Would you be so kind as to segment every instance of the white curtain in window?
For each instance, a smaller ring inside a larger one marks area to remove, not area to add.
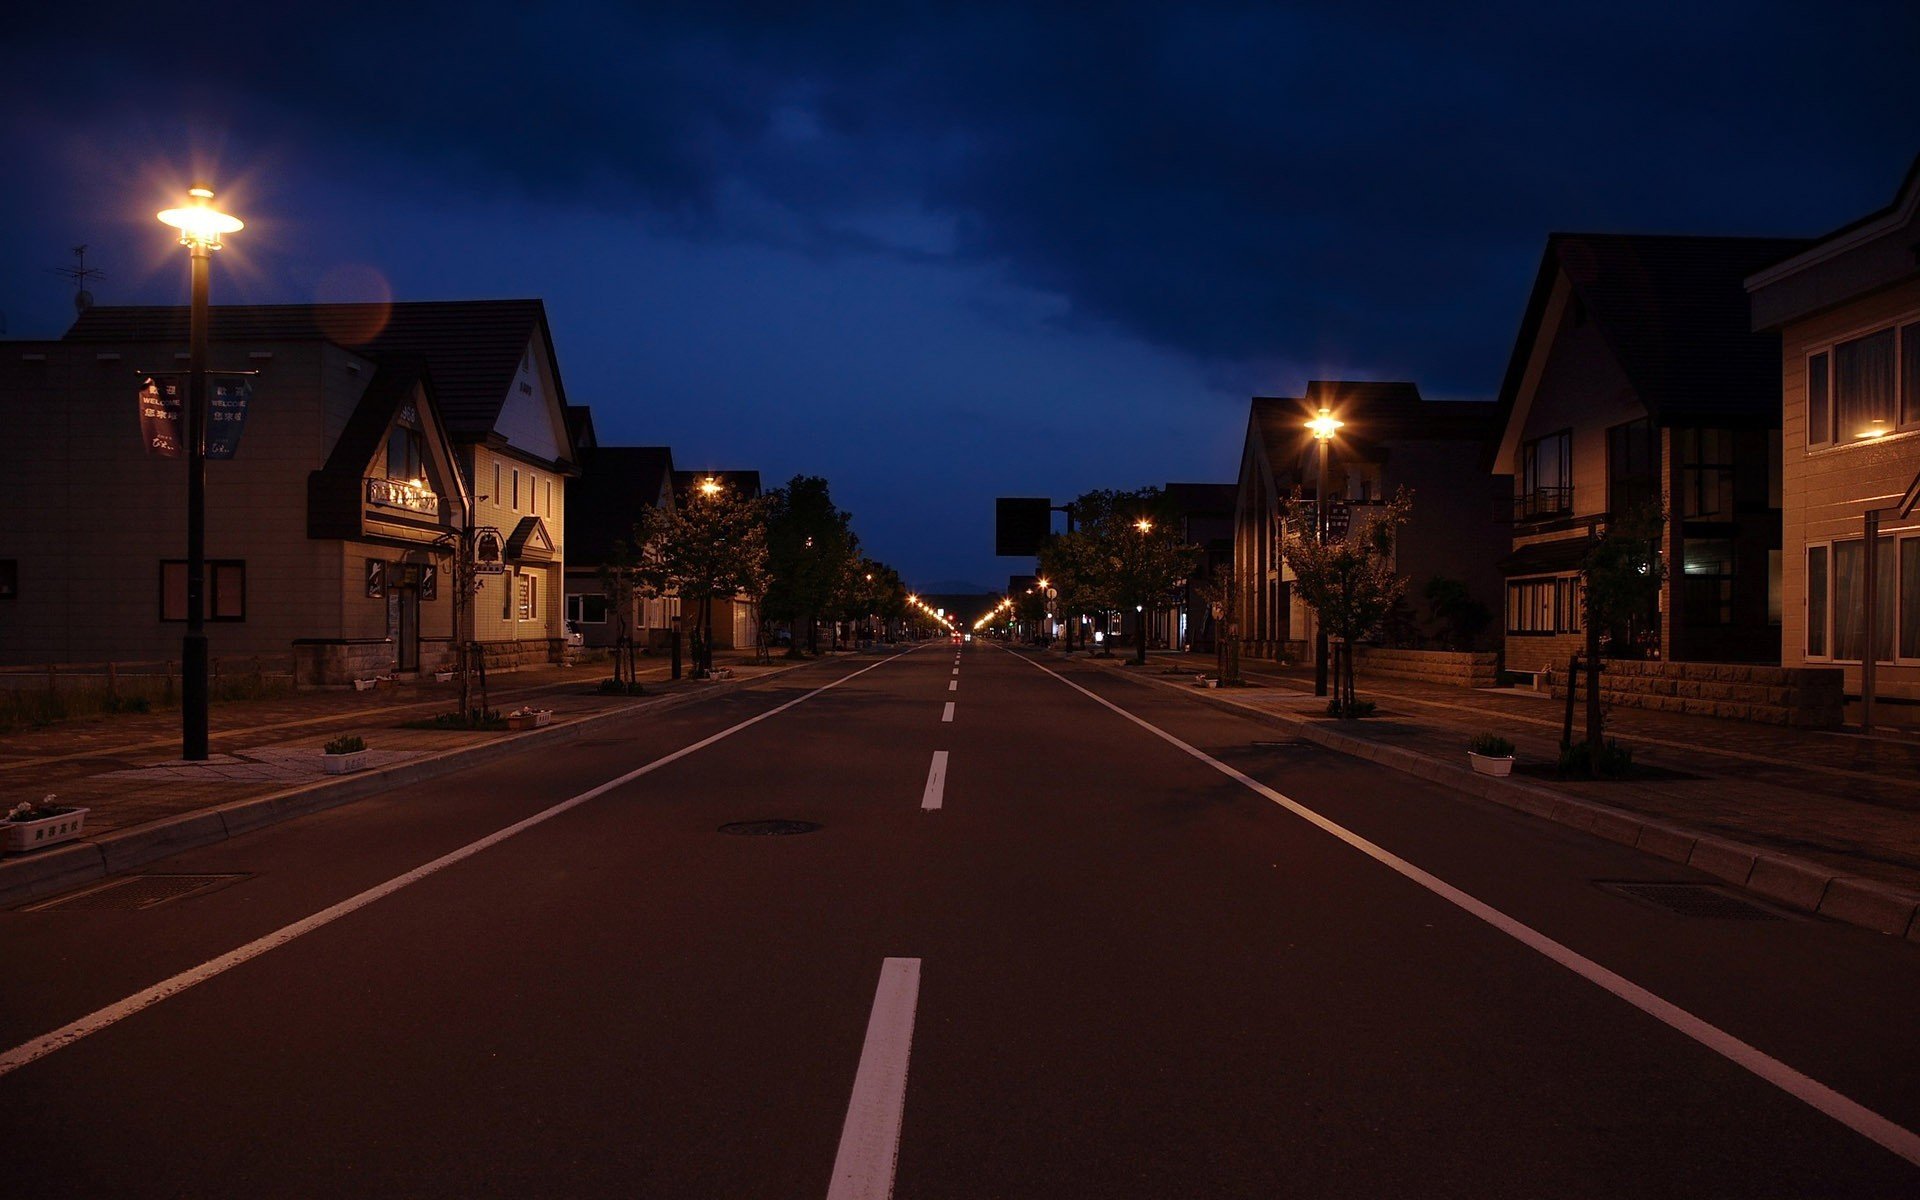
[[[1895,330],[1889,329],[1835,346],[1835,394],[1839,440],[1846,441],[1879,431],[1890,432],[1896,425],[1895,392]]]

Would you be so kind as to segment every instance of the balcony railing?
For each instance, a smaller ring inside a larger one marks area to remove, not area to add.
[[[1509,501],[1510,507],[1503,506],[1496,518],[1511,523],[1518,523],[1550,519],[1555,517],[1571,515],[1573,488],[1569,485],[1564,486],[1542,487],[1512,496]]]
[[[420,481],[371,477],[366,479],[367,503],[379,507],[397,508],[428,516],[438,516],[440,499]]]

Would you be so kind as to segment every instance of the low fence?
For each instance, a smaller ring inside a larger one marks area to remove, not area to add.
[[[1843,672],[1837,668],[1787,668],[1763,665],[1620,660],[1606,662],[1600,677],[1602,702],[1612,705],[1806,728],[1839,727],[1844,717]],[[1554,666],[1548,678],[1555,697],[1565,698],[1567,665]]]
[[[1398,679],[1467,688],[1496,686],[1499,675],[1499,656],[1494,652],[1457,652],[1430,650],[1393,649],[1363,645],[1356,648],[1355,672],[1358,677]]]

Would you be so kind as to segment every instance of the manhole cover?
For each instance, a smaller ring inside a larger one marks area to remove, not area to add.
[[[245,874],[155,874],[130,876],[89,890],[28,906],[21,910],[30,912],[95,910],[112,911],[143,910],[171,901],[212,891],[250,877]]]
[[[1684,916],[1739,920],[1780,920],[1784,915],[1714,884],[1678,882],[1603,882],[1598,885],[1605,890]]]
[[[809,833],[822,828],[818,823],[796,820],[761,820],[731,823],[719,826],[719,833],[737,836],[787,836]]]

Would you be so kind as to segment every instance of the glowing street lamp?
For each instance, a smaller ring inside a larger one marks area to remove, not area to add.
[[[708,498],[712,498],[724,490],[724,485],[714,476],[708,475],[698,485],[698,489],[702,495]]]
[[[1318,445],[1318,469],[1316,489],[1316,541],[1324,544],[1329,517],[1327,487],[1329,445],[1336,432],[1345,425],[1323,405],[1315,417],[1305,423]],[[1323,620],[1316,616],[1315,661],[1315,696],[1326,696],[1328,689],[1328,642]]]
[[[158,212],[157,219],[180,232],[179,243],[189,249],[191,277],[190,308],[189,386],[183,429],[188,458],[186,603],[187,626],[182,645],[182,760],[199,761],[208,758],[208,647],[204,624],[205,529],[205,431],[207,412],[208,299],[211,251],[222,248],[222,236],[244,228],[242,220],[213,208],[213,191],[203,185],[190,188],[187,205]]]

